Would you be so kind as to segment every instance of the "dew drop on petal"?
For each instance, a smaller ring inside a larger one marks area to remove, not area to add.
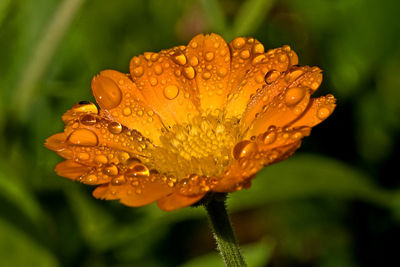
[[[150,172],[148,168],[144,165],[140,163],[135,163],[130,166],[126,173],[129,176],[149,176]]]
[[[92,89],[96,99],[100,106],[106,109],[112,109],[116,107],[121,103],[122,97],[122,93],[120,89],[116,83],[111,79],[101,75],[99,75],[92,80]]]
[[[188,79],[192,79],[194,78],[196,74],[194,68],[192,66],[189,66],[185,67],[183,72],[184,76]]]
[[[106,164],[108,161],[107,157],[103,155],[97,155],[96,157],[95,155],[94,161],[99,164]]]
[[[202,74],[202,78],[206,80],[210,79],[211,75],[211,73],[209,72],[205,72]]]
[[[165,87],[163,92],[165,97],[170,100],[171,100],[177,97],[177,96],[179,92],[179,90],[177,86],[173,85],[168,85],[170,86]]]
[[[285,101],[286,105],[291,106],[293,106],[300,102],[304,97],[305,95],[305,89],[300,87],[294,87],[288,89],[285,95]]]
[[[205,55],[205,59],[208,61],[212,61],[214,58],[214,53],[212,52],[207,52]]]
[[[194,56],[190,58],[190,62],[189,62],[191,66],[197,66],[199,63],[199,61],[197,57],[195,56]]]
[[[118,134],[122,132],[122,125],[118,122],[111,122],[108,126],[108,130],[113,134]]]
[[[253,49],[253,53],[255,54],[259,54],[264,53],[264,46],[260,43],[258,43],[254,45]]]
[[[155,74],[159,75],[162,74],[163,70],[161,65],[160,64],[156,64],[154,67],[154,70]]]
[[[258,149],[257,144],[253,142],[246,140],[245,140],[236,144],[232,151],[234,159],[239,159],[247,156],[252,153],[256,152]]]
[[[115,186],[121,185],[126,183],[126,180],[124,176],[121,175],[113,178],[112,177],[111,184]]]
[[[262,139],[263,143],[267,145],[274,143],[277,138],[277,134],[275,130],[275,127],[271,128],[270,126],[270,129],[266,132],[263,134]]]
[[[239,49],[244,46],[246,42],[244,38],[240,37],[239,37],[233,40],[233,46],[235,49]]]
[[[187,62],[186,56],[182,53],[181,52],[177,52],[172,55],[172,57],[173,61],[177,64],[181,65],[185,65]]]
[[[89,126],[96,124],[97,122],[96,118],[94,116],[87,114],[89,115],[84,115],[80,120],[82,124]]]
[[[273,83],[273,82],[277,80],[280,74],[280,72],[276,70],[271,70],[267,72],[264,78],[265,81],[268,85]]]
[[[144,71],[142,66],[140,66],[135,68],[134,68],[133,72],[134,76],[139,77],[141,77],[143,75]]]
[[[103,168],[103,173],[109,176],[116,176],[118,173],[118,168],[113,164],[106,164]]]
[[[225,77],[226,76],[228,71],[227,70],[226,68],[222,67],[221,67],[217,69],[217,75],[222,78],[223,77]]]
[[[240,58],[244,59],[248,59],[250,57],[250,53],[249,50],[244,50],[240,52]]]
[[[77,156],[79,160],[88,160],[90,158],[89,154],[85,152],[81,152],[80,154],[79,152]]]
[[[96,134],[92,131],[87,129],[78,129],[74,131],[73,131],[68,138],[68,141],[72,144],[76,145],[89,146],[96,146],[98,143],[98,138]]]
[[[317,113],[317,117],[322,120],[326,119],[330,114],[330,110],[329,109],[325,107],[322,107],[318,109]]]
[[[263,60],[264,58],[265,60],[265,55],[262,54],[257,56],[252,60],[252,64],[255,65],[260,64]]]

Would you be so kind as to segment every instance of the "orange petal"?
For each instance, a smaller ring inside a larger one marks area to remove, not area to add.
[[[65,139],[66,141],[67,137],[65,133],[58,133],[56,134],[55,134],[46,139],[45,146],[47,148],[54,151],[59,151],[63,149],[64,149]]]
[[[171,211],[179,209],[185,207],[189,206],[197,202],[204,197],[205,194],[201,194],[196,196],[187,196],[175,193],[160,199],[157,203],[159,208],[165,211]]]
[[[230,52],[228,46],[222,37],[213,33],[204,35],[200,34],[194,37],[189,43],[185,51],[185,54],[189,65],[194,68],[196,74],[195,78],[200,99],[202,112],[222,108],[223,105],[229,92],[227,88],[230,70]]]
[[[73,107],[65,112],[62,117],[63,122],[65,123],[69,121],[75,117],[80,115],[89,114],[98,114],[98,110],[95,104],[92,103],[87,101],[81,101],[77,103],[73,106]]]
[[[133,80],[143,95],[147,104],[159,115],[164,125],[169,127],[177,123],[187,122],[189,115],[193,116],[198,114],[198,107],[199,103],[196,92],[196,86],[194,78],[196,74],[193,69],[187,63],[187,59],[181,50],[185,47],[177,47],[169,50],[165,50],[158,53],[148,53],[131,59],[130,66],[130,72]]]
[[[296,127],[305,126],[312,127],[318,124],[324,120],[331,115],[336,105],[334,96],[330,94],[311,100],[309,106],[302,116],[297,119],[297,120],[290,124],[290,127]]]
[[[238,51],[235,51],[235,43],[241,39],[243,43],[245,38],[238,38],[230,43],[231,49],[233,50],[232,59],[232,70],[230,84],[231,91],[228,98],[228,102],[226,106],[226,113],[227,117],[240,117],[245,110],[252,96],[256,94],[266,83],[264,77],[270,71],[274,71],[280,74],[291,67],[291,63],[289,53],[296,54],[292,51],[288,52],[288,47],[273,49],[264,54],[264,48],[262,44],[250,37]],[[242,57],[245,53],[246,58]],[[250,40],[252,43],[248,44]]]
[[[91,169],[90,167],[77,163],[71,160],[67,160],[57,164],[55,168],[56,173],[60,176],[75,180],[76,179],[85,174],[89,172]]]
[[[118,122],[131,129],[135,129],[145,136],[152,140],[155,144],[159,144],[159,137],[163,126],[161,120],[151,107],[145,103],[145,99],[137,87],[130,79],[127,75],[121,73],[113,70],[105,70],[93,78],[92,83],[92,90],[96,100],[103,109],[101,110],[101,114]]]
[[[103,199],[110,200],[120,199],[120,202],[128,206],[135,207],[146,205],[164,197],[172,192],[172,189],[165,183],[159,180],[151,181],[151,178],[147,177],[141,181],[132,182],[128,182],[121,185],[116,185],[108,184],[97,187],[93,192],[93,196],[97,198]]]
[[[261,170],[264,166],[284,160],[300,147],[301,140],[298,140],[287,145],[276,147],[272,149],[263,150],[262,146],[258,146],[257,142],[241,141],[244,142],[250,142],[242,148],[250,150],[235,159],[225,172],[221,176],[217,184],[213,187],[213,191],[218,192],[234,192],[248,186],[249,181],[254,178],[256,173]]]
[[[309,103],[310,96],[318,87],[322,80],[321,70],[318,68],[303,67],[305,68],[297,68],[293,69],[285,75],[279,76],[276,81],[265,87],[259,91],[249,104],[244,114],[241,122],[244,131],[247,131],[246,138],[257,135],[267,130],[271,126],[281,127],[293,121],[302,115]],[[279,92],[281,94],[275,95]]]

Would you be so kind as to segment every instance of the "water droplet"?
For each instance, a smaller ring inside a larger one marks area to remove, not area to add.
[[[118,155],[118,159],[121,163],[125,163],[130,157],[130,155],[126,152],[119,152]]]
[[[240,37],[239,37],[233,40],[233,46],[235,49],[239,49],[243,47],[246,42],[244,38]]]
[[[78,180],[79,181],[83,183],[90,184],[95,184],[97,181],[98,180],[96,175],[92,174],[90,174],[88,175],[79,177]]]
[[[285,101],[288,106],[293,106],[297,104],[304,98],[305,94],[305,89],[300,87],[294,87],[288,89],[285,95]]]
[[[132,112],[130,108],[129,107],[125,107],[122,111],[122,113],[124,116],[128,116],[131,115]]]
[[[137,164],[132,164],[129,168],[126,173],[129,176],[149,176],[150,172],[148,168],[144,165],[140,163],[135,163]]]
[[[155,74],[159,75],[162,74],[163,70],[161,65],[160,64],[156,64],[155,66],[154,64],[154,70]]]
[[[269,145],[273,143],[274,143],[277,138],[277,132],[276,134],[275,128],[273,129],[268,131],[263,134],[262,139],[263,143],[267,145]]]
[[[192,42],[191,45],[191,47],[195,49],[195,47],[196,49],[198,45],[197,42]]]
[[[288,60],[288,56],[285,54],[281,54],[283,55],[280,55],[278,59],[279,61],[279,62],[283,63],[287,61]]]
[[[252,153],[256,152],[258,149],[257,144],[253,142],[246,140],[245,140],[236,144],[232,152],[233,152],[233,156],[235,159],[239,159],[245,157],[246,157]]]
[[[103,173],[109,176],[116,176],[118,173],[118,168],[113,164],[106,164],[103,168]]]
[[[317,112],[317,116],[320,120],[324,120],[325,119],[330,115],[330,111],[329,109],[325,107],[320,107],[322,108],[319,108]]]
[[[172,56],[173,61],[177,64],[181,65],[185,65],[187,61],[186,57],[183,53],[179,52],[175,52]]]
[[[170,100],[171,100],[177,97],[177,96],[179,92],[179,90],[177,86],[173,85],[168,85],[170,86],[165,87],[163,92],[165,97]]]
[[[202,78],[206,80],[207,80],[211,77],[211,73],[209,72],[205,72],[202,74]]]
[[[74,131],[73,131],[68,138],[68,141],[73,144],[77,145],[88,146],[96,146],[98,143],[98,138],[96,134],[92,131],[87,129],[78,129]]]
[[[108,161],[107,157],[103,155],[97,155],[94,159],[95,162],[99,164],[106,164]]]
[[[87,160],[91,157],[90,156],[89,154],[85,152],[80,152],[82,153],[78,153],[77,158],[80,160]]]
[[[295,70],[291,72],[287,75],[287,78],[288,82],[292,82],[294,81],[304,73],[302,70],[298,69],[299,70]]]
[[[195,66],[197,66],[199,62],[197,57],[195,56],[194,56],[190,58],[190,63],[189,61],[190,65]]]
[[[89,126],[93,125],[97,123],[97,121],[95,117],[91,115],[84,115],[80,120],[82,124]]]
[[[123,128],[121,124],[118,122],[111,122],[108,126],[108,130],[113,134],[117,134],[121,133]]]
[[[144,71],[142,66],[138,66],[140,67],[134,68],[133,72],[134,76],[139,77],[141,77],[143,75]]]
[[[264,46],[260,43],[258,43],[254,45],[253,49],[253,53],[255,54],[259,54],[264,53]]]
[[[210,61],[214,59],[214,53],[212,52],[207,52],[204,57],[207,61]]]
[[[244,59],[248,59],[250,57],[250,53],[249,50],[244,50],[240,52],[240,58]]]
[[[189,66],[185,67],[183,72],[184,76],[188,79],[193,79],[195,76],[195,71],[193,67],[192,66]]]
[[[217,69],[217,75],[222,78],[223,77],[225,77],[227,73],[228,72],[226,68],[222,67],[221,67]]]
[[[262,61],[265,57],[266,56],[262,54],[257,56],[252,60],[252,64],[255,65],[261,63]]]
[[[156,86],[158,82],[158,80],[156,78],[152,77],[150,79],[150,83],[152,86]]]
[[[97,75],[99,76],[93,78],[92,83],[92,90],[95,97],[97,101],[102,108],[108,109],[112,109],[116,107],[121,103],[122,97],[122,93],[120,89],[116,83],[111,79],[101,75]]]
[[[277,80],[280,75],[280,72],[276,70],[271,70],[267,72],[264,78],[265,81],[268,85],[273,83],[273,82]]]
[[[113,178],[112,177],[111,184],[115,186],[121,185],[126,183],[125,177],[121,175],[122,176],[118,176]]]

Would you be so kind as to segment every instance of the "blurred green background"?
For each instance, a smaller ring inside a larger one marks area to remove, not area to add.
[[[111,68],[127,73],[130,57],[146,51],[155,51],[186,43],[198,32],[217,32],[229,41],[236,36],[255,36],[267,49],[289,44],[299,55],[301,65],[319,65],[324,71],[324,81],[317,94],[333,93],[338,99],[337,109],[327,121],[316,127],[297,153],[288,160],[266,168],[260,173],[250,189],[232,194],[228,203],[236,230],[249,266],[396,266],[388,263],[398,261],[398,246],[400,234],[400,180],[398,175],[400,110],[400,24],[397,19],[400,2],[393,0],[378,1],[372,0],[286,0],[282,1],[264,0],[151,0],[147,1],[101,0],[94,1],[74,0],[0,0],[0,266],[222,266],[202,208],[189,208],[169,213],[160,211],[155,205],[139,208],[129,208],[114,202],[99,201],[91,197],[92,188],[58,177],[52,170],[60,158],[42,146],[46,137],[63,129],[60,116],[78,100],[94,100],[90,93],[90,79],[101,70]]]

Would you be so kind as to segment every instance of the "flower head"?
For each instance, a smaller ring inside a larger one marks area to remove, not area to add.
[[[265,51],[263,45],[255,39],[239,37],[227,44],[218,34],[200,35],[193,38],[187,46],[180,46],[154,53],[146,53],[131,59],[129,75],[112,70],[104,70],[92,80],[92,90],[100,109],[94,103],[80,102],[76,104],[61,117],[66,126],[64,132],[56,134],[46,140],[46,147],[55,151],[66,160],[56,166],[56,174],[91,185],[98,185],[92,194],[96,197],[109,200],[116,199],[129,206],[141,206],[156,201],[162,210],[173,210],[190,205],[200,200],[207,192],[232,192],[249,186],[256,173],[265,166],[285,159],[299,147],[303,137],[308,136],[312,127],[324,120],[334,111],[335,100],[332,95],[310,98],[311,94],[320,86],[322,79],[321,71],[318,67],[298,66],[298,56],[289,46]]]

